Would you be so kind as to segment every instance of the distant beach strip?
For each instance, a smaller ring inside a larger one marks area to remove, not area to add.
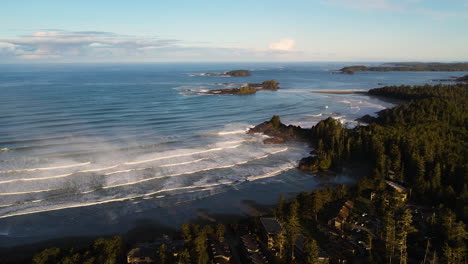
[[[366,95],[367,93],[367,91],[363,90],[313,90],[310,92],[315,93],[333,94],[359,94]]]

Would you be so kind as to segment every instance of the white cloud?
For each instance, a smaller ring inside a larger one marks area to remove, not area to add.
[[[42,30],[31,34],[5,39],[0,39],[0,57],[9,62],[23,61],[54,62],[93,62],[97,61],[104,62],[143,62],[166,61],[240,61],[259,60],[263,61],[270,60],[293,60],[304,59],[303,54],[295,49],[295,40],[288,38],[281,39],[262,49],[219,46],[209,46],[209,43],[195,43],[178,40],[120,35],[108,32],[84,31],[75,32],[60,30]]]
[[[45,30],[35,32],[30,35],[22,36],[10,39],[0,39],[0,56],[5,55],[16,57],[20,59],[32,59],[82,57],[93,57],[101,55],[112,56],[137,55],[140,48],[151,47],[165,47],[174,46],[179,40],[135,37],[117,35],[109,32],[86,31],[72,32],[60,30]]]
[[[295,40],[290,38],[283,38],[279,40],[270,44],[269,48],[273,50],[282,51],[290,51],[294,50],[295,42]]]
[[[111,47],[111,45],[102,43],[95,42],[88,45],[90,47]]]

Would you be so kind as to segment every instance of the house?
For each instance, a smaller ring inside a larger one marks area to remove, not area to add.
[[[241,237],[242,244],[246,252],[250,254],[255,253],[260,251],[260,249],[258,243],[248,234],[246,234],[242,236]]]
[[[304,235],[300,234],[296,237],[294,252],[294,255],[297,260],[301,263],[306,263],[306,253],[305,246],[306,238]],[[325,251],[324,251],[319,247],[318,263],[322,264],[329,263],[329,258]]]
[[[283,229],[280,223],[274,218],[260,218],[261,225],[263,238],[268,247],[268,249],[273,249],[275,246],[274,241],[275,235]]]
[[[255,253],[251,255],[249,257],[252,264],[265,264],[269,263],[267,259],[263,254],[259,253]]]
[[[210,253],[214,263],[220,264],[225,263],[229,263],[230,260],[232,256],[231,251],[229,245],[225,242],[221,242],[216,236],[212,235],[210,235],[208,239],[208,245]]]
[[[403,186],[397,183],[392,181],[386,180],[387,185],[390,187],[398,194],[396,198],[402,201],[405,201],[407,198],[408,190]]]
[[[354,206],[354,202],[350,200],[347,200],[341,207],[336,216],[331,219],[328,221],[328,225],[332,228],[342,231],[344,231],[345,226],[348,218]]]
[[[253,264],[267,264],[269,263],[267,259],[261,251],[259,245],[255,239],[249,234],[245,234],[240,237],[241,239],[243,248],[245,252],[245,256],[248,261]]]
[[[138,248],[134,248],[128,252],[127,257],[127,263],[132,264],[146,264],[155,263],[156,255],[155,256],[156,251],[152,248],[148,247],[140,247]]]

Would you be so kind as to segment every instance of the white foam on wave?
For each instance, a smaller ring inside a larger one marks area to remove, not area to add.
[[[200,151],[181,154],[170,155],[146,160],[133,162],[128,162],[121,164],[119,164],[108,167],[84,170],[58,175],[41,177],[12,179],[0,181],[0,184],[12,183],[17,182],[22,182],[35,181],[56,179],[69,177],[78,173],[84,173],[101,171],[111,169],[119,166],[126,165],[133,165],[155,161],[179,157],[189,156],[193,155],[206,153],[228,149],[238,148],[241,145],[234,145],[236,146],[220,147]],[[190,162],[186,163],[177,163],[173,164],[161,165],[153,167],[134,169],[124,170],[116,172],[107,173],[103,175],[110,175],[121,172],[127,172],[135,170],[143,170],[153,168],[163,167],[167,167],[179,165],[189,164]],[[47,169],[67,168],[87,165],[91,163],[89,162],[85,163],[74,165],[51,167]],[[250,140],[241,140],[237,141],[232,141],[224,142],[224,144],[243,143],[241,142],[252,141]],[[37,168],[35,169],[28,169],[28,171],[45,170],[45,168]]]
[[[55,188],[51,189],[36,190],[28,191],[24,191],[12,192],[0,193],[0,197],[1,196],[20,195],[36,193],[48,192],[58,190],[65,189],[63,188]]]
[[[174,177],[193,174],[201,172],[220,169],[231,168],[239,165],[246,164],[250,162],[266,158],[272,155],[287,151],[288,149],[287,147],[282,149],[274,151],[262,156],[256,157],[252,159],[238,162],[231,164],[226,165],[207,168],[197,170],[166,175],[153,177],[127,183],[108,186],[103,187],[87,191],[70,194],[75,195],[87,194],[95,192],[101,190],[114,188],[133,185],[154,180],[163,178]],[[234,182],[224,182],[226,183],[206,184],[202,185],[190,186],[171,188],[163,189],[166,191],[180,190],[189,189],[197,187],[210,187],[210,186],[231,184]],[[15,204],[4,205],[0,206],[1,207],[5,207],[17,205],[24,204],[32,203],[32,201],[22,201],[24,202],[13,203]],[[20,192],[16,193],[9,193],[9,195],[16,194],[26,194],[32,192]],[[38,202],[43,201],[50,200],[50,198],[46,198],[41,200],[36,200],[33,202]],[[41,190],[36,192],[43,192],[55,190],[59,189],[50,189],[48,190]],[[265,179],[265,176],[261,177]]]
[[[184,162],[170,164],[166,164],[157,166],[142,168],[138,168],[118,171],[110,172],[103,175],[108,176],[115,174],[128,172],[135,171],[139,171],[157,168],[161,168],[168,167],[186,165],[191,164],[205,160],[209,159],[207,158],[202,158],[200,159]]]
[[[89,165],[92,162],[86,162],[84,163],[74,164],[70,165],[58,166],[52,167],[36,168],[26,169],[8,170],[4,171],[0,171],[0,173],[8,173],[27,172],[37,171],[50,170],[54,170],[59,169],[76,167],[81,166]]]
[[[171,155],[169,156],[160,157],[146,160],[131,162],[127,162],[123,164],[125,165],[132,165],[150,162],[160,160],[178,157],[188,156],[193,155],[206,153],[223,150],[227,149],[231,149],[239,147],[241,145],[236,145],[234,146],[224,147],[220,147],[206,150],[188,153]]]
[[[78,171],[79,173],[83,173],[94,172],[106,170],[114,168],[120,166],[118,165],[113,165],[113,166],[101,168],[94,169],[84,170]]]
[[[67,173],[69,174],[64,174],[52,176],[41,177],[31,178],[27,178],[15,179],[0,181],[0,184],[3,184],[17,182],[38,181],[43,180],[48,180],[53,179],[69,177],[75,173]]]
[[[222,136],[225,135],[239,134],[243,134],[246,133],[246,130],[235,130],[237,131],[233,131],[219,132],[215,134]]]
[[[282,152],[289,150],[288,149],[287,147],[280,150],[269,153],[269,154],[252,159],[231,164],[227,165],[205,168],[197,170],[166,175],[152,177],[143,179],[136,181],[119,184],[114,185],[106,186],[92,190],[83,192],[80,193],[85,194],[93,192],[100,190],[121,187],[126,186],[133,185],[158,179],[165,178],[174,177],[208,171],[222,169],[231,168],[240,165],[244,164],[261,159],[268,158],[266,157]]]
[[[284,168],[282,168],[276,171],[272,172],[257,176],[248,177],[247,179],[250,181],[254,181],[256,180],[268,178],[276,176],[282,173],[283,172],[296,168],[295,167],[294,165],[291,165]]]
[[[65,206],[29,211],[25,212],[13,213],[0,216],[0,219],[5,218],[24,215],[34,214],[38,213],[55,211],[74,208],[94,206],[108,203],[126,201],[150,196],[161,193],[179,190],[182,190],[198,188],[204,188],[222,185],[226,185],[223,183],[215,183],[213,184],[209,184],[197,186],[188,186],[163,189],[149,193],[137,195],[126,197],[116,198],[100,201],[91,202],[85,203],[74,204]],[[34,202],[45,201],[43,200],[38,200]]]

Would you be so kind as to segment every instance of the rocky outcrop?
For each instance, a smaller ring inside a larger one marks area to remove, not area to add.
[[[233,71],[229,71],[221,73],[210,72],[201,74],[198,75],[200,76],[210,76],[229,77],[245,77],[250,76],[252,75],[250,71],[246,70],[231,70]]]
[[[279,83],[274,80],[268,80],[261,83],[250,83],[239,88],[229,88],[210,90],[202,93],[205,93],[203,94],[216,95],[239,95],[254,94],[258,91],[275,91],[279,89]]]
[[[282,144],[288,142],[307,142],[310,129],[305,129],[298,126],[289,125],[287,126],[281,123],[279,116],[273,116],[271,120],[258,125],[250,129],[246,134],[262,133],[266,135],[272,137],[263,141],[266,144]]]

